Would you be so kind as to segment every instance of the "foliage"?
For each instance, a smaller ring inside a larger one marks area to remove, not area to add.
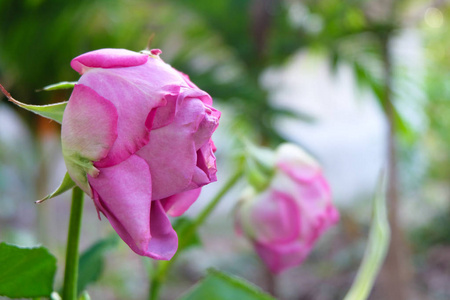
[[[74,80],[79,76],[69,68],[70,60],[81,53],[100,48],[111,47],[143,50],[150,34],[156,33],[151,46],[163,49],[163,57],[177,68],[189,74],[194,81],[218,100],[232,105],[237,111],[237,123],[253,128],[249,133],[264,144],[276,144],[283,139],[273,126],[276,117],[289,115],[305,120],[309,117],[272,107],[269,93],[261,83],[261,76],[268,68],[285,63],[297,50],[319,51],[329,56],[330,66],[336,70],[341,63],[352,67],[354,76],[361,88],[368,88],[377,98],[381,107],[385,108],[386,75],[383,71],[385,61],[383,45],[387,36],[395,37],[405,26],[405,19],[398,12],[406,7],[409,1],[399,1],[396,13],[380,14],[375,19],[370,10],[376,1],[352,0],[263,1],[241,0],[178,0],[164,1],[76,0],[63,1],[51,0],[28,0],[24,1],[2,0],[0,6],[0,83],[8,84],[8,90],[30,103],[48,103],[49,94],[53,102],[68,99],[69,92],[33,93],[36,89],[61,79]],[[426,46],[427,74],[425,85],[427,97],[426,110],[429,127],[424,138],[429,155],[431,180],[447,182],[450,177],[450,104],[450,61],[448,55],[450,36],[445,24],[439,28],[429,28],[423,24],[424,42]],[[103,267],[103,254],[115,244],[110,238],[95,244],[82,255],[80,262],[81,277],[78,286],[79,292],[100,277]],[[437,244],[448,244],[448,211],[412,233],[412,241],[419,252]],[[218,291],[225,287],[230,288],[234,298],[240,298],[250,290],[241,281],[216,271],[212,271],[185,299]],[[406,98],[406,106],[413,105],[420,100],[420,93],[409,93],[424,88],[404,73],[402,67],[392,62],[393,103]],[[396,106],[394,114],[399,136],[411,143],[417,141],[418,134],[405,116],[404,106]],[[60,122],[65,101],[50,107],[50,117]],[[175,226],[179,232],[193,226],[190,220],[181,218]],[[182,241],[186,247],[198,245],[200,239],[196,235]],[[68,181],[64,181],[57,194],[74,186]],[[440,8],[447,20],[450,13],[448,6]],[[38,106],[29,105],[24,107],[33,110]],[[25,293],[29,289],[18,289]]]
[[[22,248],[4,243],[0,243],[0,295],[6,296],[12,298],[48,297],[53,292],[53,282],[56,271],[56,259],[53,255],[49,253],[47,249],[42,247],[30,248]]]
[[[105,253],[112,248],[116,247],[118,243],[118,236],[114,234],[107,238],[98,241],[86,250],[80,255],[79,264],[79,268],[78,285],[77,289],[79,295],[83,292],[89,284],[96,282],[101,276],[104,269],[104,263],[105,265],[104,257]]]
[[[450,134],[450,84],[450,61],[448,51],[450,44],[450,33],[445,23],[440,27],[436,28],[423,24],[424,39],[427,45],[425,54],[428,62],[427,68],[428,70],[426,80],[426,92],[429,100],[427,104],[426,111],[429,122],[429,128],[426,142],[430,153],[429,157],[431,161],[430,168],[430,174],[433,178],[448,181],[450,177],[450,150]],[[441,9],[444,18],[448,20],[450,13],[450,5]]]
[[[414,229],[410,234],[411,240],[414,250],[420,253],[424,253],[430,248],[434,246],[441,245],[450,245],[450,215],[449,210],[444,211],[429,222],[429,223],[422,226]]]
[[[259,288],[242,279],[235,276],[231,276],[225,273],[216,270],[210,269],[207,276],[190,291],[187,294],[180,298],[180,300],[195,300],[204,299],[227,300],[232,300],[236,299],[245,300],[273,300],[273,298],[259,289]]]

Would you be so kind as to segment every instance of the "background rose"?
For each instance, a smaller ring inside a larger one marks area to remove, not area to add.
[[[291,144],[282,144],[275,153],[275,173],[268,187],[263,191],[259,193],[250,187],[244,194],[243,198],[238,207],[236,215],[236,228],[238,232],[245,235],[251,240],[256,251],[261,258],[272,272],[278,273],[286,269],[300,264],[308,255],[317,239],[331,226],[339,220],[339,214],[331,201],[331,193],[328,185],[317,162],[299,148]]]
[[[212,98],[192,83],[187,77],[159,59],[160,50],[153,50],[149,53],[138,53],[121,49],[102,49],[83,54],[72,60],[71,67],[82,75],[74,89],[64,113],[62,125],[62,146],[64,158],[70,177],[93,199],[97,209],[105,215],[119,235],[136,253],[158,259],[170,259],[176,251],[178,240],[166,214],[177,216],[183,213],[197,198],[200,192],[200,187],[216,180],[216,167],[211,134],[217,129],[220,112],[212,108]]]

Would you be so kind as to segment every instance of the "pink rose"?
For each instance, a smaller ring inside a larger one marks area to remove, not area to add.
[[[213,108],[211,97],[192,83],[189,78],[162,61],[159,56],[160,50],[155,49],[148,53],[138,53],[122,49],[102,49],[83,54],[72,60],[71,67],[82,75],[74,89],[64,113],[62,125],[62,149],[69,175],[94,201],[98,211],[102,212],[122,239],[138,254],[158,259],[168,260],[175,254],[178,244],[177,234],[172,227],[167,215],[179,216],[198,198],[202,186],[216,180],[215,149],[211,137],[218,125],[220,112]]]
[[[338,222],[339,214],[331,201],[331,195],[329,187],[316,161],[296,146],[291,144],[282,144],[275,153],[275,173],[267,189],[257,194],[253,188],[246,191],[236,213],[236,230],[250,239],[257,253],[272,272],[277,273],[289,268],[300,264],[308,255],[317,239],[330,227]]]

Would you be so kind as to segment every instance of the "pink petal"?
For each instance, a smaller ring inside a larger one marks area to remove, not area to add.
[[[182,72],[177,71],[179,72],[179,73],[183,78],[188,86],[192,88],[199,89],[190,79],[188,75]]]
[[[157,259],[166,260],[170,260],[176,252],[178,247],[178,239],[177,235],[170,222],[160,202],[161,201],[152,201],[150,222],[151,234],[152,238],[148,246],[148,254],[150,255],[144,254],[147,256]]]
[[[170,98],[173,88],[169,87],[167,91],[162,87],[155,86],[146,73],[151,73],[146,65],[119,69],[93,69],[83,75],[79,82],[91,87],[97,91],[100,95],[112,102],[117,109],[118,113],[118,136],[116,141],[105,159],[96,163],[96,167],[107,167],[121,162],[147,144],[150,138],[150,130],[156,113],[155,109],[168,103],[166,97]]]
[[[77,163],[78,160],[92,161],[98,161],[106,156],[117,138],[117,124],[118,114],[113,104],[99,95],[92,89],[78,83],[75,87],[65,110],[62,123],[62,147],[65,160],[69,173],[74,181],[86,192],[90,195],[90,189],[87,184],[86,173],[87,170],[82,168]]]
[[[272,190],[260,195],[258,199],[254,202],[254,206],[252,210],[251,219],[255,233],[255,238],[258,242],[266,244],[276,244],[294,241],[300,238],[300,236],[302,212],[295,199],[289,195],[283,192]]]
[[[196,147],[198,150],[204,145],[208,143],[209,144],[212,135],[219,125],[219,121],[221,113],[213,108],[209,106],[205,105],[205,111],[204,118],[202,119],[194,136]]]
[[[303,239],[310,243],[314,243],[318,237],[320,237],[325,231],[338,222],[339,218],[339,213],[333,205],[329,186],[324,177],[319,173],[315,178],[306,184],[298,184],[297,188],[297,192],[299,204],[304,212],[302,222],[303,225],[302,232]]]
[[[85,53],[75,58],[71,62],[71,67],[76,71],[81,74],[90,68],[116,68],[136,66],[144,64],[148,59],[148,55],[135,52],[123,49],[101,49]]]
[[[117,122],[118,116],[115,107],[107,100],[99,95],[93,89],[77,83],[70,98],[65,111],[62,124],[62,133],[63,147],[68,150],[76,152],[90,160],[95,161],[105,157],[117,136]]]
[[[191,181],[194,171],[196,160],[196,154],[193,141],[181,130],[178,131],[170,126],[167,126],[160,129],[152,131],[151,141],[135,154],[145,159],[149,165],[152,174],[153,190],[152,192],[154,200],[159,200],[181,192],[188,186]]]
[[[197,88],[185,88],[180,91],[180,93],[182,98],[194,98],[199,99],[206,105],[210,107],[212,106],[212,99],[209,94],[204,91]]]
[[[199,99],[185,99],[181,104],[173,122],[166,126],[152,131],[150,142],[140,150],[136,154],[145,159],[149,165],[152,174],[153,190],[153,199],[157,200],[165,198],[184,191],[187,189],[192,180],[197,167],[197,151],[194,136],[205,114],[205,107]]]
[[[201,191],[201,187],[197,189],[195,189],[180,193],[174,195],[161,200],[163,206],[166,213],[173,217],[181,216],[197,199],[199,196]]]
[[[101,168],[99,176],[95,178],[89,176],[89,182],[96,196],[94,200],[99,210],[107,217],[111,224],[124,241],[137,253],[140,254],[146,250],[151,237],[149,225],[150,219],[151,191],[151,176],[146,162],[137,156],[133,155],[126,160],[119,164],[108,168]]]
[[[197,151],[197,167],[201,169],[209,179],[209,182],[213,182],[217,181],[217,179],[216,172],[217,174],[216,159],[214,153],[215,147],[211,140],[208,140],[210,141],[203,146]]]
[[[165,105],[157,108],[155,111],[155,116],[151,123],[147,124],[147,128],[154,130],[168,125],[168,124],[172,123],[175,117],[176,112],[178,104],[179,93],[180,87],[178,86],[165,86],[164,89],[168,92],[164,97]]]
[[[151,257],[157,259],[169,259],[175,253],[177,246],[177,237],[159,203],[153,204],[151,198],[151,176],[147,163],[141,158],[135,155],[131,155],[128,159],[117,165],[106,168],[101,168],[99,176],[95,178],[89,176],[89,182],[94,192],[94,201],[97,207],[108,219],[113,227],[119,235],[129,246],[134,251],[138,254]],[[162,211],[165,216],[160,216]]]
[[[270,245],[259,243],[254,243],[255,250],[260,257],[271,271],[276,274],[280,273],[285,270],[296,266],[302,263],[309,253],[311,249],[309,246],[302,245],[300,242],[293,242],[295,243],[280,244]]]

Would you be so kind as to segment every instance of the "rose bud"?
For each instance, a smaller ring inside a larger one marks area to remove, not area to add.
[[[290,144],[283,144],[277,149],[274,159],[274,174],[265,190],[257,192],[254,188],[247,189],[238,205],[236,212],[236,231],[250,239],[257,253],[273,273],[279,273],[287,269],[301,264],[310,252],[315,242],[328,228],[337,223],[340,215],[332,203],[330,189],[317,162],[297,146]]]
[[[69,175],[78,186],[93,199],[97,210],[105,215],[118,234],[137,254],[157,259],[169,260],[176,251],[178,243],[177,235],[172,227],[167,215],[179,216],[196,200],[203,185],[216,181],[215,149],[211,137],[218,125],[220,112],[212,107],[212,98],[190,81],[188,77],[162,61],[159,55],[161,50],[155,49],[148,53],[139,53],[121,49],[102,49],[83,54],[72,60],[71,67],[82,75],[73,91],[63,115],[62,128],[62,146],[64,158]]]

